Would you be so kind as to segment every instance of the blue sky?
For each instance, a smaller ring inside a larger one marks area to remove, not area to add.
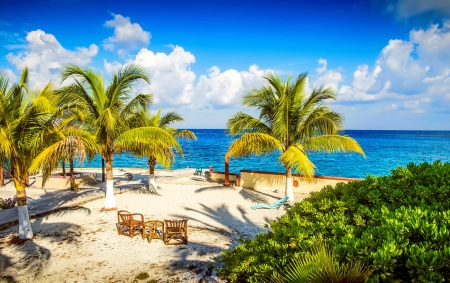
[[[154,109],[161,107],[167,111],[179,111],[186,120],[177,125],[181,128],[224,128],[227,119],[239,111],[253,112],[240,106],[242,94],[250,89],[264,84],[263,73],[274,72],[284,76],[309,72],[309,90],[322,84],[334,88],[338,95],[338,101],[329,103],[332,109],[345,115],[346,129],[373,129],[450,130],[450,28],[450,0],[316,1],[176,1],[86,1],[82,0],[50,1],[3,1],[0,13],[0,69],[15,80],[24,66],[30,68],[30,85],[40,88],[50,80],[58,84],[61,67],[70,62],[94,68],[108,76],[126,63],[139,63],[148,70],[152,84],[136,84],[136,92],[153,93],[155,97]]]

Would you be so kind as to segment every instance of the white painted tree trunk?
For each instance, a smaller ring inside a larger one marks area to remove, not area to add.
[[[106,190],[105,207],[106,209],[113,208],[115,208],[116,207],[115,202],[114,192],[113,185],[113,180],[106,180]]]
[[[157,190],[157,185],[155,179],[155,174],[150,174],[149,177],[149,190],[152,191],[156,192],[158,189]]]
[[[33,236],[33,234],[31,226],[28,212],[27,205],[23,205],[25,206],[18,206],[19,226],[19,239],[23,239],[23,240],[27,239],[31,239]]]
[[[293,184],[292,177],[288,177],[287,176],[286,181],[285,195],[289,197],[289,201],[294,201],[293,186]]]

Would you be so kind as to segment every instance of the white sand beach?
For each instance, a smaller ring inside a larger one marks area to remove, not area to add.
[[[266,209],[252,210],[251,206],[256,203],[271,203],[284,196],[283,192],[277,193],[258,192],[237,187],[225,187],[217,183],[206,181],[203,176],[193,176],[194,169],[178,171],[156,171],[159,192],[153,193],[141,186],[147,182],[148,174],[146,169],[115,169],[115,189],[126,187],[131,189],[115,196],[117,209],[144,214],[145,220],[188,219],[189,245],[166,246],[161,239],[154,239],[150,244],[139,235],[132,238],[117,233],[117,211],[100,212],[105,203],[102,198],[31,220],[33,230],[35,234],[35,238],[20,245],[10,243],[11,239],[18,234],[18,225],[0,230],[0,282],[132,282],[139,273],[146,272],[151,276],[144,281],[165,282],[169,279],[181,282],[197,282],[205,273],[207,268],[221,252],[237,245],[239,238],[252,238],[258,233],[268,230],[265,226],[284,213],[283,207],[278,210]],[[41,200],[51,202],[52,197],[63,194],[81,195],[104,189],[105,183],[98,183],[97,186],[83,187],[79,193],[70,190],[56,191],[28,188],[29,204]],[[14,194],[14,186],[10,183],[5,187],[0,188],[0,197]],[[134,173],[133,181],[128,181],[123,175],[124,171]],[[60,206],[81,203],[79,198],[66,203],[60,202]],[[296,201],[303,199],[305,195],[296,196]]]

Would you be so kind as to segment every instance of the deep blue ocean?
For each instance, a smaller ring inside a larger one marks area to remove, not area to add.
[[[410,162],[418,163],[439,161],[450,162],[450,131],[394,131],[348,130],[343,133],[356,139],[366,153],[366,158],[354,153],[346,154],[332,154],[310,153],[309,157],[316,166],[316,175],[358,178],[363,178],[367,175],[383,176],[389,174],[391,170],[399,166],[405,166]],[[194,129],[193,131],[199,140],[179,142],[184,152],[184,158],[177,156],[172,169],[191,168],[208,168],[211,164],[216,171],[224,171],[224,157],[227,150],[234,138],[230,136],[222,129]],[[284,172],[284,168],[277,161],[279,153],[257,157],[255,156],[230,160],[230,172],[238,174],[240,169],[264,171]],[[124,167],[148,168],[147,158],[137,158],[128,154],[116,155],[114,157],[113,167],[117,168]],[[85,161],[84,167],[101,167],[101,161],[99,155],[91,162]]]

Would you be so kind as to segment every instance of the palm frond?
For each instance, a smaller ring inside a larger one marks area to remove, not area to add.
[[[279,161],[285,166],[291,168],[295,171],[301,173],[302,176],[308,180],[312,180],[314,176],[314,172],[315,165],[311,162],[301,144],[295,144],[297,145],[292,145],[288,147],[286,151],[279,157]]]
[[[340,263],[334,254],[331,248],[322,242],[318,242],[311,250],[306,252],[300,257],[291,261],[288,265],[282,267],[277,277],[271,278],[270,282],[297,283],[363,283],[372,273],[374,270],[360,263],[359,261],[347,263]]]
[[[259,132],[267,134],[270,134],[271,130],[268,126],[261,121],[243,112],[239,112],[227,121],[227,128],[232,136],[239,134],[237,133],[254,132]]]
[[[175,138],[179,138],[187,140],[197,140],[197,138],[195,134],[191,131],[187,130],[177,130],[179,131],[175,131],[173,135]]]
[[[150,145],[158,145],[172,147],[183,157],[183,152],[180,146],[176,140],[173,136],[162,129],[155,127],[141,127],[139,128],[131,129],[125,132],[118,136],[114,145],[115,150],[122,151],[126,150],[130,150],[138,152],[145,155],[146,149]]]
[[[176,122],[180,122],[184,121],[183,117],[178,113],[174,111],[173,112],[169,112],[162,116],[159,121],[159,127],[164,128],[165,128]]]
[[[234,141],[233,141],[228,150],[225,156],[232,157],[242,157],[252,155],[260,155],[267,154],[276,150],[283,151],[284,148],[282,143],[278,140],[270,135],[262,133],[245,133]]]
[[[330,153],[337,152],[355,152],[360,154],[365,158],[365,153],[357,141],[352,138],[347,136],[333,135],[322,135],[324,136],[319,136],[311,138],[304,142],[304,148],[309,151],[322,152]]]

